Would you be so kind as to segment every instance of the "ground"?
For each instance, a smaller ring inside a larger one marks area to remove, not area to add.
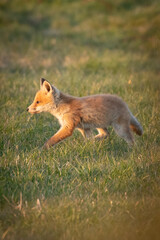
[[[159,0],[140,0],[95,1],[89,0],[65,1],[40,1],[0,0],[0,94],[1,98],[0,107],[1,114],[0,121],[0,221],[0,239],[16,240],[51,239],[117,240],[151,240],[159,239],[160,231],[160,144],[159,125],[160,91],[160,14]],[[44,113],[32,116],[25,110],[32,103],[34,96],[40,85],[40,77],[44,77],[64,92],[77,96],[82,96],[99,93],[113,93],[122,97],[142,125],[144,130],[143,137],[135,136],[136,144],[132,149],[109,128],[110,137],[102,141],[84,140],[76,130],[72,136],[48,151],[42,149],[43,143],[59,129],[59,123],[50,115]]]

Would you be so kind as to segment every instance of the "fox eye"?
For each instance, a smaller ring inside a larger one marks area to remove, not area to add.
[[[41,102],[39,101],[35,102],[38,104]]]

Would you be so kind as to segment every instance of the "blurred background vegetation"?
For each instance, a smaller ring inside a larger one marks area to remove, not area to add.
[[[88,239],[118,239],[143,240],[159,239],[160,213],[160,164],[159,160],[160,152],[159,118],[160,94],[160,5],[158,0],[78,0],[74,1],[64,0],[47,1],[39,0],[0,0],[0,7],[0,134],[0,238],[5,239]],[[39,78],[43,76],[61,90],[72,95],[79,96],[100,93],[112,93],[120,95],[127,103],[144,128],[144,135],[140,138],[135,136],[137,144],[133,149],[129,149],[125,142],[116,136],[110,128],[110,139],[102,142],[84,141],[79,134],[75,132],[72,137],[47,152],[40,150],[43,143],[58,130],[59,126],[56,120],[48,114],[42,114],[31,117],[25,110],[33,100],[35,92],[39,89]]]

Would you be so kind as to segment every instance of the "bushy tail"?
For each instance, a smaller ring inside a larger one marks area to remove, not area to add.
[[[131,112],[130,126],[130,127],[136,134],[141,136],[143,133],[143,128],[142,127],[136,118],[136,117],[133,116]]]

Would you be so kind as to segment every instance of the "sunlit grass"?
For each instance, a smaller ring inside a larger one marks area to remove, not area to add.
[[[109,239],[144,239],[159,239],[160,210],[160,171],[159,158],[160,154],[159,117],[159,104],[160,100],[159,83],[159,53],[160,47],[158,27],[160,23],[159,12],[160,8],[158,1],[128,1],[120,0],[113,3],[109,1],[62,1],[34,1],[24,2],[3,0],[0,4],[0,51],[0,92],[1,100],[0,109],[1,113],[0,124],[0,181],[0,235],[2,239],[84,239],[88,240]],[[142,124],[144,131],[143,137],[135,137],[136,144],[132,149],[109,128],[110,137],[104,141],[98,142],[91,139],[85,141],[77,131],[68,139],[46,152],[42,149],[43,143],[59,129],[59,123],[50,114],[42,114],[31,117],[26,110],[33,100],[35,93],[39,88],[39,77],[44,77],[64,92],[77,96],[81,96],[99,93],[112,93],[121,96],[127,103],[132,112]]]

